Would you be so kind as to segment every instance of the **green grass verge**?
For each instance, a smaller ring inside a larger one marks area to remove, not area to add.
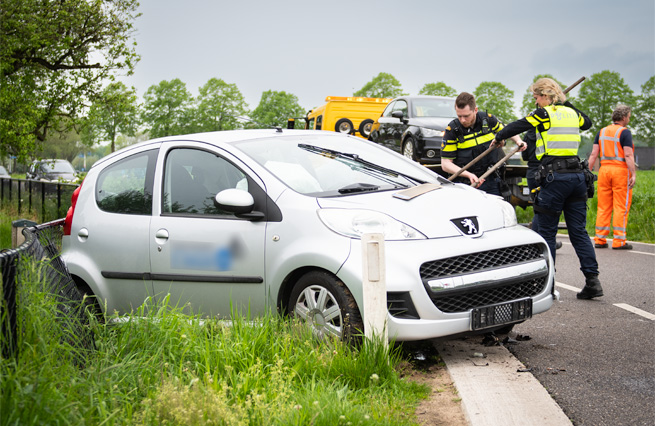
[[[91,321],[98,348],[85,354],[67,344],[66,332],[60,327],[56,305],[38,280],[37,268],[27,268],[30,272],[19,289],[19,356],[15,359],[2,359],[0,366],[0,425],[39,425],[43,424],[100,425],[403,425],[415,424],[414,410],[420,400],[428,396],[429,388],[401,377],[401,355],[397,349],[387,349],[379,343],[368,342],[355,349],[337,342],[316,342],[303,325],[275,314],[249,321],[241,317],[230,324],[186,315],[168,305],[165,300],[158,304],[149,301],[123,323]],[[84,356],[85,366],[74,363]]]

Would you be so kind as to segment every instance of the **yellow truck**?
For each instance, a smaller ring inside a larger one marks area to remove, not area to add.
[[[327,130],[356,135],[368,140],[371,131],[371,127],[374,122],[381,114],[391,100],[390,98],[345,97],[326,96],[325,101],[326,103],[309,111],[305,119],[305,129]]]

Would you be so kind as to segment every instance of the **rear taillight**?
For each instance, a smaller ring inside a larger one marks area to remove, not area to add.
[[[74,191],[71,197],[71,206],[68,210],[66,216],[63,228],[63,235],[68,236],[71,234],[71,228],[73,217],[74,212],[79,194],[83,183],[83,181]]]

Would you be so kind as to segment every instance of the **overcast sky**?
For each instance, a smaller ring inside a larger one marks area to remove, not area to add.
[[[655,0],[549,0],[545,1],[505,0],[486,1],[394,0],[273,1],[175,0],[140,0],[142,16],[136,20],[137,51],[142,57],[132,77],[122,79],[126,84],[134,86],[141,98],[148,87],[164,80],[181,79],[194,97],[209,78],[219,78],[238,87],[252,110],[257,106],[264,90],[286,91],[297,96],[302,107],[308,109],[322,104],[326,96],[350,96],[383,71],[397,78],[406,94],[417,94],[426,83],[442,81],[459,91],[473,91],[482,81],[499,81],[515,92],[516,107],[536,74],[549,73],[566,85],[604,70],[617,71],[636,93],[640,93],[642,84],[655,73]]]

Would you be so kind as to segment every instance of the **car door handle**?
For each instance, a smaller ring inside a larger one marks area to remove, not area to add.
[[[155,237],[158,242],[161,240],[164,240],[161,242],[165,242],[169,238],[169,234],[167,230],[165,229],[158,229],[160,230],[156,231]]]

